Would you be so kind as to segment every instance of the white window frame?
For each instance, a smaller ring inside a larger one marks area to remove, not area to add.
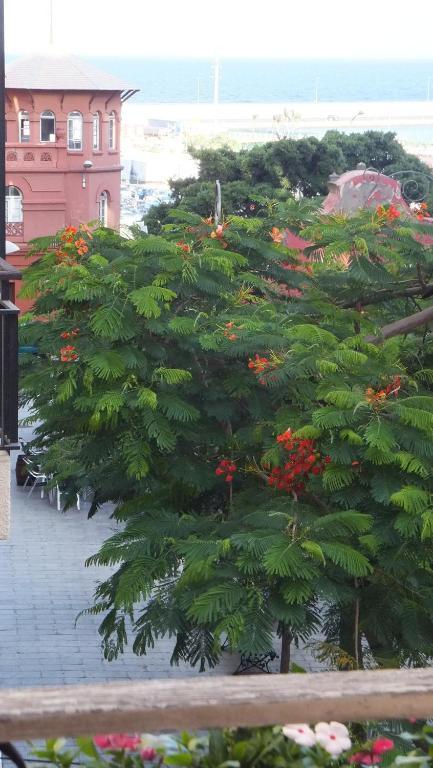
[[[109,197],[107,191],[103,191],[100,195],[98,201],[98,217],[100,225],[104,227],[108,227],[108,211]]]
[[[51,110],[44,110],[40,116],[40,143],[51,143],[56,141],[56,120],[55,113]],[[53,121],[53,131],[49,133],[49,139],[43,139],[42,134],[42,124],[44,119],[51,120]]]
[[[30,120],[28,111],[22,109],[18,114],[19,143],[29,143],[31,137]]]
[[[95,112],[92,117],[92,145],[93,151],[100,151],[100,116],[99,112]]]
[[[81,112],[74,110],[68,114],[67,127],[67,145],[68,151],[83,151],[83,116]]]
[[[5,215],[6,223],[23,223],[23,195],[21,190],[17,187],[13,185],[7,185],[5,188]],[[13,189],[15,193],[11,193]]]
[[[116,142],[117,138],[116,133],[116,114],[113,110],[109,115],[108,124],[108,147],[110,151],[116,151]]]

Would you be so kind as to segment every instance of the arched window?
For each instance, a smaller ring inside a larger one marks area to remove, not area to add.
[[[21,190],[14,186],[5,186],[5,195],[6,207],[5,211],[6,217],[6,223],[19,223],[23,221],[23,196]]]
[[[26,143],[30,142],[30,126],[29,113],[26,111],[20,111],[18,115],[19,129],[19,142]]]
[[[94,152],[100,150],[100,115],[98,111],[93,115],[92,124],[92,144]]]
[[[108,128],[108,142],[109,150],[116,150],[116,114],[113,110],[109,115]]]
[[[55,134],[56,126],[55,116],[53,112],[49,110],[46,110],[41,113],[40,122],[40,142],[55,142],[56,138]]]
[[[99,221],[101,226],[108,227],[108,193],[105,191],[100,194],[98,202],[98,215]]]
[[[83,144],[83,115],[78,111],[74,111],[68,114],[67,130],[68,150],[82,150]]]

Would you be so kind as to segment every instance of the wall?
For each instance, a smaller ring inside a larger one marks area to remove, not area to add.
[[[28,242],[36,237],[54,234],[65,226],[96,221],[99,215],[98,197],[104,191],[109,193],[108,226],[117,229],[120,225],[120,135],[121,101],[119,92],[31,92],[6,90],[6,117],[7,131],[6,154],[6,184],[18,187],[23,192],[23,224],[19,227],[7,227],[7,239],[16,243],[21,249],[20,253],[7,257],[10,262],[21,269],[29,262],[25,258]],[[83,116],[83,148],[79,151],[69,151],[67,147],[67,124],[68,112],[79,111]],[[56,119],[55,142],[40,142],[40,113],[46,110],[54,112]],[[19,143],[18,113],[22,110],[29,113],[30,133],[29,142]],[[109,115],[113,110],[116,115],[116,145],[114,151],[108,148]],[[100,149],[93,150],[93,115],[98,111],[100,115]],[[17,303],[23,311],[31,304],[19,299],[19,285],[16,290]],[[92,161],[92,168],[86,171],[83,166],[84,161]]]
[[[5,451],[0,451],[0,540],[8,538],[10,522],[10,478],[11,480],[10,459],[9,454]]]

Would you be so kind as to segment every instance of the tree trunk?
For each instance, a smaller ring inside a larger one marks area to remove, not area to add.
[[[281,639],[281,646],[280,669],[280,673],[289,673],[290,669],[290,649],[292,638],[292,634],[288,628],[284,627],[282,632]]]

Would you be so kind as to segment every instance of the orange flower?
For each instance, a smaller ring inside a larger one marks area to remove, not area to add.
[[[78,355],[75,350],[77,349],[72,345],[68,345],[61,348],[60,351],[60,358],[61,362],[72,362],[78,359]]]
[[[60,238],[62,242],[72,242],[73,238],[77,233],[77,228],[72,226],[68,226],[70,227],[65,228]]]
[[[381,205],[376,208],[376,213],[379,218],[384,220],[388,223],[390,223],[401,216],[401,212],[392,204],[390,204],[389,208],[385,208],[385,207]]]
[[[280,229],[274,226],[272,229],[269,233],[274,243],[280,244],[283,240],[284,239],[284,235],[280,230]]]
[[[229,225],[225,224],[222,224],[224,225],[219,224],[214,231],[212,231],[210,236],[214,239],[216,238],[221,240],[223,237],[224,231],[227,227]]]
[[[176,243],[176,244],[182,251],[187,253],[191,251],[191,247],[183,240],[181,240]]]
[[[74,244],[77,249],[77,253],[81,256],[88,252],[88,246],[86,242],[83,238],[78,238],[74,243]]]

